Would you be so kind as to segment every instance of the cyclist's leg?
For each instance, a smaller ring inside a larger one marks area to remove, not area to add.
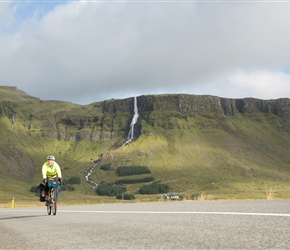
[[[56,201],[58,201],[60,193],[60,184],[58,181],[58,184],[56,192]]]
[[[47,182],[45,185],[45,195],[48,196],[48,194],[49,188]]]

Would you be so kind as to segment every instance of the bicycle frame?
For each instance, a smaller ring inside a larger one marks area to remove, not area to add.
[[[57,195],[58,181],[57,182],[56,178],[49,178],[47,181],[47,185],[49,189],[48,192],[48,199],[46,203],[47,209],[48,216],[49,214],[50,216],[52,211],[54,216],[55,215],[56,215],[57,208],[56,195]]]

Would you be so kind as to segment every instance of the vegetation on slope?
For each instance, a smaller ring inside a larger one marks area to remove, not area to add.
[[[0,158],[1,162],[0,173],[0,203],[9,202],[13,196],[19,200],[38,201],[34,193],[30,192],[31,187],[37,185],[41,179],[41,167],[48,154],[54,154],[62,169],[64,178],[80,177],[80,184],[74,184],[75,192],[63,191],[60,198],[64,202],[77,202],[84,201],[103,202],[107,200],[97,195],[95,190],[84,178],[96,160],[100,161],[90,177],[101,186],[125,181],[126,192],[135,196],[137,201],[144,198],[156,201],[160,195],[142,196],[139,191],[145,185],[157,183],[168,186],[170,192],[179,192],[184,198],[197,197],[205,197],[209,199],[265,199],[270,198],[290,199],[290,160],[288,156],[288,150],[290,146],[290,129],[288,118],[276,112],[263,112],[254,108],[251,112],[239,112],[229,113],[220,111],[220,107],[214,107],[215,100],[207,108],[194,111],[192,107],[197,104],[183,102],[182,106],[188,108],[181,110],[173,103],[187,98],[176,95],[154,96],[140,103],[140,115],[137,126],[140,137],[124,147],[120,147],[126,138],[133,110],[129,100],[114,100],[82,106],[67,102],[51,101],[42,101],[36,98],[30,97],[23,92],[13,88],[0,87]],[[139,175],[119,177],[117,171],[119,166],[146,166],[151,173]],[[152,181],[148,183],[137,182],[133,179],[140,180],[151,177]],[[207,106],[206,98],[202,96],[200,105]],[[101,167],[105,165],[110,166],[105,172]],[[108,198],[109,202],[116,198]],[[115,103],[122,103],[115,107]]]

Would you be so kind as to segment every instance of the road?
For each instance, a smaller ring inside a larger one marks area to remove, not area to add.
[[[59,207],[56,216],[47,216],[45,207],[37,208],[6,208],[0,209],[0,249],[120,249],[231,249],[290,249],[290,201],[268,201],[227,201],[183,202],[165,202],[129,204],[125,203],[81,206],[65,206]]]

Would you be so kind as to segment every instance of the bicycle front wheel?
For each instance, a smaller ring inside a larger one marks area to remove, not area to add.
[[[53,215],[56,215],[57,209],[56,195],[56,191],[54,188],[53,194],[52,207]]]
[[[53,215],[56,215],[57,209],[57,205],[56,201],[53,201],[52,207]]]
[[[51,206],[48,202],[47,207],[47,211],[48,215],[51,215]]]

